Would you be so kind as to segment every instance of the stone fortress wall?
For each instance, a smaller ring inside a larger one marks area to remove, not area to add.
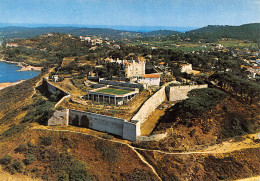
[[[182,100],[188,98],[187,93],[188,95],[188,92],[194,89],[208,88],[207,87],[209,86],[206,84],[202,84],[204,85],[192,85],[176,86],[168,87],[166,88],[167,96],[168,100],[171,101],[177,101]]]
[[[186,99],[189,91],[193,89],[203,88],[207,88],[209,85],[190,85],[186,86],[166,87],[164,86],[160,89],[148,99],[144,103],[133,117],[129,123],[126,120],[108,116],[87,112],[69,109],[62,111],[57,111],[54,113],[52,118],[48,120],[48,126],[61,125],[71,125],[89,128],[96,130],[113,134],[120,136],[124,139],[132,141],[147,141],[158,140],[163,138],[168,134],[152,135],[148,137],[141,136],[140,127],[158,106],[168,99],[170,101],[174,101],[179,100]],[[50,85],[50,90],[54,92],[54,86]]]
[[[131,120],[132,122],[136,122],[137,132],[136,130],[137,136],[139,136],[141,135],[140,128],[141,126],[148,117],[157,107],[163,103],[166,99],[165,87],[164,86],[160,89],[148,99],[146,101],[139,110],[134,116]]]
[[[66,126],[70,125],[88,128],[96,130],[113,134],[120,136],[124,139],[130,140],[132,141],[136,141],[135,131],[136,129],[136,125],[130,122],[128,122],[124,119],[117,118],[93,113],[81,111],[70,109],[65,109],[60,111],[56,111],[53,115],[48,121],[48,126],[64,125]]]
[[[57,91],[60,91],[64,96],[68,96],[69,94],[69,93],[63,90],[62,90],[59,88],[55,86],[46,80],[43,80],[43,85],[46,86],[46,87],[50,93],[55,94],[56,94]]]

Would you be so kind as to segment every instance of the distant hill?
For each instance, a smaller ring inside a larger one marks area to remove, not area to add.
[[[77,36],[85,36],[87,35],[92,36],[94,35],[104,37],[117,38],[126,37],[147,36],[166,36],[174,34],[181,33],[180,32],[169,30],[162,30],[147,32],[143,32],[128,31],[118,30],[107,28],[89,28],[67,27],[39,27],[35,28],[27,27],[21,27],[11,26],[9,27],[0,27],[0,36],[3,36],[8,39],[11,38],[29,38],[41,35],[45,33],[60,33],[71,34]]]
[[[15,38],[29,38],[41,35],[45,33],[60,33],[71,34],[77,36],[88,36],[86,35],[92,36],[94,35],[103,37],[107,37],[115,39],[119,39],[124,37],[128,38],[141,37],[169,36],[176,34],[184,38],[190,38],[194,41],[201,40],[205,40],[210,42],[215,41],[221,38],[232,38],[237,39],[250,40],[255,41],[260,40],[260,23],[254,23],[252,24],[247,24],[239,26],[217,25],[209,25],[205,27],[193,30],[183,33],[177,31],[169,30],[161,30],[146,32],[127,31],[121,30],[117,30],[109,28],[89,28],[69,27],[71,26],[65,27],[24,27],[14,26],[4,27],[0,27],[0,37],[4,36],[6,39]]]
[[[167,36],[176,34],[181,33],[181,32],[170,30],[156,30],[158,31],[153,31],[145,33],[143,34],[146,36]]]
[[[220,38],[230,38],[248,40],[256,41],[260,39],[260,23],[253,23],[251,24],[245,24],[240,26],[216,25],[209,25],[205,27],[194,30],[189,31],[183,34],[183,36],[188,37],[194,39],[216,40]]]
[[[59,33],[72,34],[76,36],[84,35],[95,35],[105,37],[105,36],[110,37],[114,36],[112,37],[130,36],[128,35],[134,36],[138,33],[134,32],[130,32],[118,30],[99,28],[87,28],[67,27],[40,27],[36,28],[22,27],[3,27],[1,28],[0,29],[0,35],[5,37],[6,38],[30,38],[32,37],[41,35],[45,33]]]

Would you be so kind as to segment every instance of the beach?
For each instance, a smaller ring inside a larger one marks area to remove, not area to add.
[[[17,70],[15,70],[19,72],[28,71],[41,71],[42,67],[36,67],[28,65],[22,62],[7,61],[1,58],[0,57],[0,62],[3,62],[15,64],[22,69]],[[26,80],[18,80],[20,81],[13,82],[5,81],[7,82],[0,83],[0,90],[4,89],[4,88],[18,84]]]
[[[21,81],[11,83],[9,82],[4,83],[0,83],[0,90],[4,89],[4,88],[18,84],[23,82],[24,81],[26,80],[19,80]]]

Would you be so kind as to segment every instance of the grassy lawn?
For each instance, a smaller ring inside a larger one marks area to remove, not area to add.
[[[106,89],[101,89],[95,92],[104,93],[117,95],[120,95],[125,94],[131,92],[130,90],[117,89],[111,88],[104,88]]]

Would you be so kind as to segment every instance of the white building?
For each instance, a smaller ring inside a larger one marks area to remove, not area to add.
[[[181,72],[185,73],[183,72],[185,72],[189,74],[191,74],[193,72],[192,69],[192,64],[181,64],[180,67],[181,68]]]
[[[18,47],[19,45],[15,43],[6,43],[6,47]]]
[[[145,66],[146,62],[144,58],[140,58],[139,56],[138,60],[121,60],[117,58],[116,60],[115,60],[111,58],[107,58],[103,61],[107,62],[111,62],[109,63],[115,62],[119,64],[123,64],[124,66],[125,73],[125,77],[129,78],[133,78],[142,77],[145,73]]]
[[[140,77],[144,75],[145,73],[145,65],[146,63],[144,59],[140,58],[137,59],[139,60],[127,60],[123,62],[125,70],[125,75],[127,78]]]
[[[141,83],[145,85],[144,87],[146,88],[152,86],[159,86],[160,84],[160,74],[147,74],[143,75],[143,76],[141,80],[139,80],[139,83]]]

